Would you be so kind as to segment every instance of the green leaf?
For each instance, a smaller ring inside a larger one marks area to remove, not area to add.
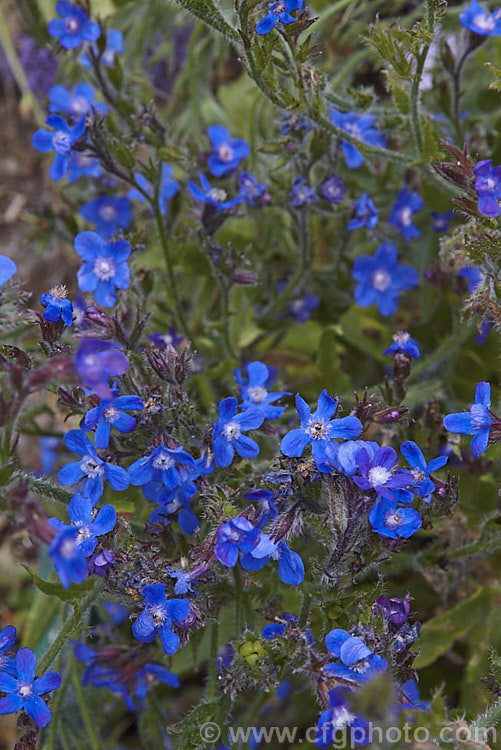
[[[74,602],[84,597],[94,586],[93,578],[89,578],[81,584],[73,584],[69,590],[65,589],[62,584],[49,582],[42,579],[28,566],[21,563],[28,572],[34,583],[41,592],[49,596],[55,596],[65,602]]]
[[[112,145],[111,149],[113,155],[119,163],[123,166],[127,168],[133,168],[135,164],[135,159],[134,155],[130,149],[126,147],[123,143],[116,142]]]
[[[181,162],[186,160],[185,156],[180,149],[170,146],[163,146],[158,149],[158,155],[161,160],[165,162]]]

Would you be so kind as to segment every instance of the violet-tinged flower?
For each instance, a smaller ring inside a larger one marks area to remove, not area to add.
[[[111,624],[117,626],[123,623],[126,619],[128,615],[128,611],[127,607],[123,605],[119,602],[115,600],[104,600],[103,603],[103,607],[106,613],[110,620]]]
[[[125,354],[121,352],[117,345],[109,341],[83,337],[75,355],[75,363],[77,372],[83,384],[103,398],[113,399],[113,394],[108,384],[108,378],[124,374],[128,367],[128,360]]]
[[[88,114],[92,107],[98,112],[104,113],[109,109],[103,103],[94,101],[95,92],[92,86],[84,82],[76,84],[71,92],[65,87],[61,85],[57,85],[52,87],[49,92],[49,112],[54,112],[72,117],[78,119]]]
[[[331,175],[319,186],[319,192],[323,198],[329,202],[334,203],[341,201],[346,191],[343,182],[339,176]]]
[[[419,689],[416,681],[411,679],[404,683],[399,687],[402,702],[398,707],[402,709],[409,708],[407,709],[429,711],[431,706],[431,702],[422,700],[420,696]]]
[[[420,359],[420,353],[419,346],[416,340],[413,339],[408,332],[400,331],[393,335],[393,341],[389,348],[384,351],[385,356],[390,354],[394,356],[397,354],[405,354],[415,359]]]
[[[288,134],[292,131],[299,131],[304,130],[308,132],[315,128],[312,123],[306,118],[294,112],[285,112],[281,114],[282,123],[278,126],[278,130],[283,134]]]
[[[47,436],[43,436],[39,438],[40,454],[40,476],[50,476],[58,459],[60,444],[59,438]]]
[[[410,603],[408,598],[404,597],[403,599],[395,598],[388,599],[385,595],[382,595],[377,598],[375,603],[382,613],[388,622],[398,627],[407,622],[410,612]],[[376,611],[375,606],[372,610]]]
[[[79,46],[85,41],[92,42],[98,39],[101,33],[99,25],[90,21],[84,12],[81,7],[74,5],[66,0],[59,0],[56,4],[56,11],[60,18],[51,20],[47,26],[48,33],[53,37],[57,38],[62,46],[67,49],[73,49]]]
[[[4,285],[17,271],[17,267],[16,263],[6,256],[0,254],[0,287]]]
[[[40,46],[34,38],[30,35],[16,30],[16,34],[13,40],[16,45],[20,64],[26,75],[29,85],[29,89],[39,97],[46,95],[51,87],[55,82],[56,76],[59,66],[59,60],[47,46]],[[14,84],[16,82],[5,56],[0,51],[0,76],[4,79],[10,78]]]
[[[363,255],[357,258],[354,263],[352,273],[353,278],[359,282],[355,290],[355,302],[362,307],[367,307],[376,304],[381,314],[386,317],[392,315],[398,309],[398,301],[400,292],[413,288],[419,283],[419,276],[416,270],[410,266],[403,264],[398,264],[398,256],[397,249],[392,243],[386,242],[379,246],[373,256]]]
[[[195,200],[210,205],[218,211],[226,210],[243,201],[244,197],[238,194],[234,199],[227,200],[227,195],[226,191],[220,188],[213,188],[205,176],[206,175],[200,174],[199,177],[201,188],[192,181],[188,181],[188,189]]]
[[[374,675],[387,669],[389,664],[386,659],[374,654],[359,637],[353,636],[341,629],[334,629],[325,636],[325,643],[328,649],[341,663],[337,664],[327,664],[323,670],[329,675],[356,683],[368,682]]]
[[[175,348],[184,341],[184,336],[177,333],[176,329],[172,326],[168,329],[168,333],[155,332],[149,337],[151,342],[158,348],[164,350],[171,346]]]
[[[107,67],[114,67],[116,55],[123,54],[125,49],[122,32],[116,29],[108,29],[106,33],[106,47],[99,60]],[[88,54],[85,52],[80,56],[80,61],[83,66],[89,69],[92,69],[92,63]],[[93,44],[92,49],[97,56],[98,52],[97,45]]]
[[[65,589],[69,589],[72,582],[81,583],[87,578],[87,562],[81,546],[77,544],[78,529],[70,527],[58,533],[53,540],[48,550],[48,554],[53,560],[54,566],[62,584]]]
[[[488,217],[497,217],[501,212],[501,206],[499,202],[501,198],[501,166],[492,167],[492,159],[479,161],[474,168],[474,172],[476,177],[475,188],[479,197],[478,204],[478,209],[481,214]]]
[[[218,419],[215,423],[212,436],[214,456],[217,465],[224,468],[230,465],[233,459],[235,450],[241,458],[250,458],[259,455],[259,446],[255,441],[243,434],[243,432],[259,428],[265,419],[263,410],[251,407],[240,413],[236,413],[238,405],[237,399],[229,397],[221,401],[218,408]]]
[[[145,485],[150,482],[160,482],[168,489],[172,489],[180,483],[181,479],[179,472],[180,467],[185,466],[195,469],[195,462],[192,456],[188,453],[180,446],[174,449],[167,448],[162,444],[157,447],[150,455],[142,457],[129,466],[129,473],[131,484],[138,486]]]
[[[314,741],[316,746],[320,748],[330,748],[335,746],[337,733],[349,730],[348,737],[354,747],[367,745],[371,740],[371,733],[369,723],[360,716],[354,713],[347,698],[350,691],[340,688],[329,691],[329,707],[320,716]]]
[[[431,496],[435,489],[435,485],[430,478],[431,473],[440,469],[447,463],[447,457],[441,455],[427,463],[422,451],[414,441],[406,441],[401,444],[401,452],[411,469],[414,479],[414,486],[417,488],[419,496],[425,500],[425,502],[430,502]]]
[[[413,222],[413,215],[423,208],[424,202],[422,198],[418,193],[413,191],[409,193],[406,187],[399,192],[396,202],[392,208],[389,221],[394,226],[398,229],[408,243],[411,239],[420,237],[420,232]]]
[[[44,320],[55,322],[61,319],[67,326],[71,326],[73,321],[73,309],[72,302],[67,297],[67,288],[63,285],[56,285],[47,293],[42,294],[40,300],[41,304],[45,309],[43,313]]]
[[[472,266],[467,266],[459,270],[457,274],[459,277],[467,279],[468,283],[468,291],[473,292],[477,290],[485,281],[485,276],[479,268],[479,267],[474,264],[470,265]]]
[[[84,292],[92,292],[97,302],[104,307],[112,307],[116,302],[116,289],[124,290],[128,288],[130,281],[130,274],[127,260],[131,251],[130,244],[124,240],[119,240],[115,242],[107,242],[95,232],[85,231],[80,233],[75,237],[74,246],[79,256],[83,259],[84,263],[78,271],[77,277],[80,290]]]
[[[68,463],[58,471],[58,481],[64,486],[76,484],[86,477],[83,493],[85,497],[91,498],[94,507],[103,493],[105,478],[115,490],[122,491],[128,488],[130,483],[129,475],[125,469],[105,462],[99,457],[94,446],[83,430],[71,429],[64,436],[66,447],[72,452],[76,453],[82,457],[80,461]]]
[[[299,617],[288,614],[286,614],[277,622],[271,623],[263,627],[262,632],[262,636],[266,639],[273,639],[277,637],[283,637],[287,635],[289,629],[289,625],[293,628],[298,628],[299,624]],[[314,640],[311,631],[305,628],[304,633],[308,645],[314,645]]]
[[[308,203],[313,202],[317,197],[314,188],[308,185],[305,177],[297,177],[294,182],[290,194],[290,198],[289,202],[291,206],[300,207]]]
[[[310,318],[313,311],[318,308],[320,301],[319,296],[309,293],[295,300],[290,304],[288,309],[290,314],[297,322],[302,323],[306,322]]]
[[[306,446],[311,444],[313,457],[319,470],[326,470],[324,467],[327,461],[326,448],[331,440],[337,438],[351,439],[358,437],[362,429],[362,424],[357,417],[349,416],[333,420],[338,405],[338,401],[329,397],[325,388],[318,398],[318,407],[313,416],[305,400],[297,393],[296,398],[296,406],[302,427],[288,432],[281,441],[281,450],[284,455],[291,457],[297,457],[301,456]]]
[[[256,33],[262,35],[268,34],[274,27],[277,23],[288,24],[295,23],[298,19],[290,14],[296,11],[302,11],[303,7],[303,0],[280,0],[268,4],[269,12],[264,18],[260,20],[256,27]]]
[[[70,154],[66,175],[68,182],[73,183],[77,181],[82,177],[91,177],[95,178],[100,177],[102,172],[98,158],[93,157],[91,153],[87,151],[77,152],[73,150]]]
[[[15,658],[16,670],[16,677],[6,672],[0,673],[0,692],[6,693],[5,697],[0,699],[0,715],[15,713],[23,709],[26,713],[35,723],[38,728],[42,728],[48,725],[52,715],[41,695],[59,688],[61,684],[61,677],[56,671],[47,672],[37,680],[35,676],[36,668],[36,655],[28,648],[22,648],[17,653]]]
[[[369,456],[373,457],[380,447],[378,442],[358,440],[349,440],[340,444],[334,440],[329,442],[326,448],[326,465],[321,468],[326,471],[336,470],[347,476],[353,476],[358,470],[356,459],[359,451],[363,448],[368,452]]]
[[[134,637],[141,642],[150,644],[159,634],[165,654],[172,655],[177,651],[179,644],[179,636],[172,629],[172,625],[183,621],[188,617],[190,610],[189,599],[175,599],[167,600],[164,584],[153,584],[144,587],[141,593],[146,602],[144,608],[136,621],[132,624],[132,632]]]
[[[418,511],[414,509],[397,507],[397,502],[380,496],[369,514],[369,518],[373,531],[384,537],[395,539],[399,537],[408,538],[421,528],[422,524],[422,519]]]
[[[239,138],[231,139],[229,131],[225,128],[219,125],[215,125],[208,128],[207,133],[212,145],[213,151],[208,160],[208,166],[212,175],[216,177],[221,177],[235,170],[243,159],[248,157],[250,153],[249,145],[243,139]]]
[[[278,514],[278,510],[275,503],[275,495],[270,491],[262,489],[255,489],[243,494],[243,496],[250,500],[259,504],[260,508],[260,512],[255,525],[260,529],[264,528],[270,520],[276,518]]]
[[[358,115],[355,113],[342,113],[331,107],[330,112],[330,120],[337,127],[345,131],[359,140],[374,146],[386,147],[386,140],[383,134],[374,128],[375,117],[371,115]],[[355,145],[342,139],[341,144],[347,166],[352,169],[360,167],[366,160]]]
[[[266,184],[259,183],[255,176],[247,172],[242,172],[239,176],[238,181],[240,192],[247,204],[251,206],[269,202],[270,198]]]
[[[95,444],[97,448],[103,449],[108,447],[112,427],[123,434],[127,434],[133,431],[136,425],[136,419],[125,412],[130,411],[139,411],[144,409],[144,403],[137,395],[128,395],[118,396],[118,390],[114,388],[112,399],[101,399],[100,405],[92,409],[85,415],[84,422],[85,427],[96,430],[95,435]]]
[[[454,211],[450,210],[443,213],[440,213],[435,211],[431,211],[432,220],[432,224],[433,230],[437,233],[443,233],[448,231],[451,222],[454,218]]]
[[[89,573],[92,575],[97,575],[104,576],[111,567],[115,564],[116,560],[114,552],[108,549],[105,549],[88,559],[87,564]]]
[[[176,583],[174,587],[174,593],[177,595],[182,595],[188,593],[197,593],[193,591],[192,585],[196,585],[190,575],[190,571],[186,572],[179,568],[175,569],[168,566],[166,570],[170,577],[176,579]]]
[[[163,163],[160,176],[160,181],[158,195],[158,202],[161,214],[166,215],[168,207],[167,201],[174,197],[179,190],[179,182],[172,177],[173,173],[173,168],[168,163]],[[154,190],[152,185],[142,174],[138,173],[134,175],[137,184],[149,195],[153,198]],[[145,197],[137,188],[132,188],[128,193],[128,198],[143,202],[147,201]]]
[[[395,491],[405,489],[413,484],[414,478],[410,472],[403,471],[395,474],[398,463],[398,456],[393,448],[387,446],[379,449],[372,457],[365,448],[360,449],[356,457],[358,469],[361,476],[354,476],[353,479],[357,486],[364,490],[374,489],[379,495],[392,501],[395,501]]]
[[[477,384],[475,394],[475,400],[469,412],[455,413],[447,415],[443,421],[444,426],[449,432],[474,436],[471,442],[471,449],[474,456],[477,457],[483,453],[487,448],[492,420],[490,409],[491,404],[490,395],[490,383],[483,381]]]
[[[4,628],[0,633],[0,673],[6,673],[13,676],[16,675],[15,659],[6,655],[9,650],[14,645],[16,638],[16,628],[10,624]]]
[[[71,526],[65,524],[56,518],[49,518],[51,525],[59,531],[75,528],[77,532],[75,544],[86,558],[91,556],[97,545],[97,537],[108,533],[114,528],[116,521],[116,511],[112,505],[105,505],[94,515],[91,497],[85,497],[78,493],[68,503],[68,513]]]
[[[35,132],[32,139],[32,145],[39,151],[44,153],[54,151],[55,157],[49,172],[52,180],[57,181],[61,179],[67,171],[70,153],[73,146],[81,137],[85,131],[86,121],[85,115],[70,128],[61,116],[53,114],[46,119],[45,124],[54,129],[53,133],[42,128]]]
[[[239,517],[225,523],[218,528],[217,535],[217,541],[214,552],[217,559],[224,565],[228,567],[234,567],[239,557],[239,553],[246,554],[250,552],[259,543],[260,535],[259,529],[255,528],[247,518]]]
[[[132,221],[131,205],[128,197],[118,197],[103,195],[81,206],[79,212],[84,219],[90,223],[94,223],[97,233],[105,238],[109,238],[116,234],[120,228],[127,229]]]
[[[283,540],[276,542],[271,539],[269,535],[261,533],[258,544],[241,557],[241,564],[243,569],[249,571],[261,570],[271,559],[278,561],[278,570],[279,576],[282,582],[290,585],[299,585],[304,579],[304,565],[299,554],[291,550]]]
[[[347,228],[349,231],[365,227],[372,229],[377,225],[379,216],[374,203],[369,197],[367,193],[364,193],[360,199],[356,200],[354,204],[355,210],[355,216],[349,222]]]
[[[482,6],[475,0],[471,0],[471,4],[462,11],[459,17],[460,22],[462,26],[479,35],[484,36],[497,36],[501,35],[501,16],[498,10],[491,13]]]
[[[273,384],[268,367],[262,362],[256,361],[250,363],[247,367],[247,378],[243,379],[240,369],[236,368],[233,372],[235,379],[241,390],[241,395],[243,402],[241,409],[245,410],[253,408],[261,411],[266,419],[275,419],[280,417],[283,412],[285,407],[272,406],[273,403],[284,396],[291,394],[287,392],[269,392],[268,387]]]

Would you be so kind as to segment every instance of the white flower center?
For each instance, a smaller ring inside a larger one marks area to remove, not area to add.
[[[492,16],[485,14],[479,14],[473,17],[473,24],[479,28],[485,30],[490,31],[494,29],[496,24],[494,19]]]
[[[315,421],[312,419],[310,419],[306,428],[305,432],[314,440],[318,440],[325,439],[327,433],[328,425],[325,420],[321,420]]]
[[[23,698],[27,698],[33,694],[32,684],[25,684],[20,686],[19,685],[18,691],[19,695]]]
[[[166,470],[170,468],[175,465],[175,460],[170,457],[167,453],[161,452],[153,461],[153,468],[160,470]]]
[[[408,343],[408,342],[410,338],[410,334],[406,332],[400,331],[393,335],[393,339],[397,344],[402,345]]]
[[[286,4],[282,2],[278,2],[273,10],[273,12],[277,15],[279,15],[286,11]]]
[[[71,34],[74,34],[78,32],[80,28],[80,23],[78,19],[74,17],[70,17],[65,20],[65,23],[66,31]]]
[[[234,150],[229,144],[223,143],[217,149],[217,154],[219,159],[225,163],[230,162],[234,159]]]
[[[255,403],[262,403],[266,399],[268,392],[264,387],[260,386],[255,386],[257,387],[252,387],[248,389],[248,394],[251,401]]]
[[[224,425],[223,432],[224,438],[229,442],[230,442],[239,438],[241,433],[241,429],[240,425],[236,422],[230,422]]]
[[[73,114],[82,116],[82,115],[86,114],[89,108],[89,101],[82,96],[78,96],[72,99],[71,105],[71,109]]]
[[[114,62],[115,55],[114,51],[110,50],[107,50],[103,53],[102,58],[103,62],[108,66],[112,66]]]
[[[113,221],[117,219],[117,211],[114,205],[108,204],[103,204],[99,209],[99,214],[100,218],[107,222]]]
[[[56,299],[60,301],[67,298],[68,292],[66,286],[62,285],[56,285],[50,290],[49,294]]]
[[[485,184],[487,188],[487,189],[491,190],[495,189],[496,185],[496,181],[493,177],[489,177],[485,180]]]
[[[78,165],[82,168],[86,168],[91,166],[93,161],[93,158],[91,154],[85,153],[80,153],[77,158]]]
[[[60,551],[63,558],[70,559],[75,556],[75,541],[72,539],[67,539],[62,543]]]
[[[150,612],[153,618],[155,625],[159,626],[163,624],[167,618],[167,614],[164,605],[156,605],[150,608]]]
[[[386,525],[390,527],[396,527],[400,524],[402,516],[397,512],[390,514],[388,514],[385,520],[386,521]]]
[[[79,530],[76,537],[75,542],[76,546],[78,546],[88,539],[92,537],[92,534],[88,526],[82,526]]]
[[[422,482],[425,478],[426,477],[425,473],[421,470],[414,470],[413,469],[412,474],[416,482]]]
[[[387,483],[391,476],[391,472],[386,468],[382,466],[377,466],[369,470],[368,479],[370,483],[374,486],[379,486],[383,485]]]
[[[330,722],[334,730],[341,730],[351,725],[355,719],[355,715],[350,713],[346,707],[341,707],[333,710],[333,717]]]
[[[68,134],[62,131],[57,131],[54,135],[52,141],[55,150],[60,153],[68,153],[71,148],[70,138]]]
[[[404,206],[399,212],[399,217],[400,223],[404,226],[409,226],[412,222],[412,212],[409,206]]]
[[[391,282],[391,278],[388,272],[383,269],[378,269],[371,275],[371,282],[373,287],[378,291],[383,292],[387,289]]]
[[[350,667],[352,670],[358,673],[363,673],[365,672],[369,669],[370,665],[368,661],[369,660],[363,659],[358,662]]]
[[[104,416],[106,421],[110,422],[112,424],[115,422],[119,415],[119,411],[116,407],[110,406],[112,407],[107,407],[104,411]]]
[[[80,464],[81,470],[88,476],[92,478],[104,475],[104,469],[103,465],[90,456],[84,456]]]
[[[116,275],[116,267],[114,262],[111,258],[100,257],[96,259],[94,264],[93,273],[97,276],[99,280],[104,281],[108,281]]]
[[[208,193],[208,197],[213,200],[219,202],[225,201],[227,194],[225,190],[217,188],[211,188],[211,189]]]
[[[359,125],[356,123],[347,123],[344,128],[345,130],[356,138],[360,140],[361,140],[361,131]]]
[[[87,355],[84,359],[83,364],[87,367],[93,367],[98,364],[98,358],[94,355]]]

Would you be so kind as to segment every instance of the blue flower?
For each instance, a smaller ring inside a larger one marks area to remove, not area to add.
[[[42,294],[40,300],[41,304],[45,309],[43,313],[43,318],[48,321],[52,322],[56,322],[61,319],[67,326],[71,326],[73,321],[73,307],[71,301],[67,299],[67,288],[63,285],[54,286],[48,293]]]
[[[53,37],[57,38],[62,46],[67,49],[73,49],[79,46],[85,41],[92,42],[98,39],[101,33],[98,24],[91,22],[81,8],[72,4],[66,0],[59,0],[56,4],[56,11],[60,18],[51,20],[48,24],[47,29],[49,34]]]
[[[18,651],[15,658],[17,678],[5,672],[0,674],[0,691],[8,694],[0,700],[0,715],[15,713],[23,709],[26,713],[35,723],[38,728],[42,728],[48,725],[51,719],[51,713],[41,695],[59,688],[61,684],[61,677],[56,671],[47,672],[37,680],[35,676],[36,666],[36,655],[28,648],[23,648]]]
[[[0,287],[4,285],[17,271],[17,265],[11,259],[6,256],[0,254]]]
[[[261,529],[271,520],[277,517],[278,513],[278,510],[275,503],[275,496],[271,491],[260,489],[256,489],[248,492],[243,495],[246,498],[259,503],[260,507],[260,514],[256,522],[256,526]]]
[[[401,491],[413,484],[414,478],[410,472],[403,471],[396,473],[398,458],[394,449],[388,446],[380,448],[372,457],[364,446],[358,453],[356,458],[358,469],[361,476],[354,476],[353,479],[359,488],[366,490],[373,489],[381,496],[393,501],[397,490]],[[404,497],[411,499],[411,493],[407,493]]]
[[[167,567],[167,572],[171,578],[177,578],[174,590],[175,595],[182,595],[188,593],[194,593],[192,586],[192,579],[190,576],[190,572],[186,572],[179,568],[175,569],[171,567]]]
[[[102,195],[81,206],[79,212],[84,219],[90,223],[94,223],[97,232],[104,238],[109,238],[116,234],[120,228],[127,229],[132,221],[131,205],[128,196],[117,197]]]
[[[459,270],[457,275],[468,280],[468,291],[473,292],[477,290],[477,288],[483,284],[485,280],[485,276],[478,267],[474,264],[470,265],[472,266],[467,266]]]
[[[158,202],[161,214],[166,216],[167,210],[167,201],[176,195],[179,189],[179,182],[172,177],[173,173],[173,168],[168,163],[163,163],[160,176],[160,181],[158,197]],[[134,175],[137,184],[149,195],[153,197],[154,193],[153,186],[142,174],[138,173]],[[140,202],[145,202],[146,198],[138,189],[132,188],[128,193],[128,198],[136,200]]]
[[[49,91],[49,112],[55,112],[73,117],[73,118],[78,119],[88,114],[93,106],[96,111],[104,113],[108,110],[107,106],[100,102],[94,102],[95,93],[93,87],[87,83],[81,82],[76,85],[71,92],[62,85],[53,86]]]
[[[124,374],[128,367],[128,358],[120,350],[117,345],[109,341],[83,337],[75,355],[75,364],[77,372],[83,384],[103,398],[112,399],[113,395],[108,383],[109,378]]]
[[[0,673],[6,673],[15,676],[16,672],[15,660],[12,658],[6,655],[7,651],[12,647],[16,639],[16,627],[9,625],[4,628],[0,633]]]
[[[490,395],[490,383],[483,381],[477,384],[475,394],[475,401],[468,412],[448,414],[443,421],[444,426],[449,432],[474,436],[471,443],[471,449],[474,456],[477,457],[483,453],[487,448],[492,420],[490,409],[491,404]]]
[[[486,36],[497,36],[501,35],[501,18],[499,11],[489,12],[475,0],[471,0],[471,4],[461,12],[459,19],[462,26],[479,35]]]
[[[278,130],[283,134],[288,134],[292,131],[297,131],[304,130],[308,132],[315,128],[309,120],[295,112],[288,113],[287,111],[281,114],[282,123],[278,126]]]
[[[363,746],[369,744],[371,736],[369,723],[359,715],[354,714],[347,697],[350,691],[342,688],[329,691],[329,707],[320,716],[314,741],[318,748],[330,748],[337,745],[336,736],[338,732],[344,732],[350,728],[349,741],[354,746]]]
[[[33,136],[32,141],[33,146],[38,150],[42,152],[48,152],[55,151],[55,158],[49,172],[52,180],[57,181],[63,177],[68,167],[70,153],[73,146],[81,137],[84,132],[86,124],[86,118],[84,115],[71,129],[61,116],[52,114],[46,119],[45,124],[54,129],[55,132],[50,132],[42,128],[36,131]]]
[[[262,636],[266,639],[273,639],[277,637],[282,637],[286,636],[290,626],[292,628],[299,628],[299,617],[288,614],[286,614],[277,622],[271,623],[263,627],[262,632]],[[314,645],[314,640],[311,631],[305,628],[304,633],[308,645]]]
[[[241,413],[236,413],[238,405],[237,399],[229,397],[220,402],[218,410],[218,419],[215,423],[212,436],[214,456],[217,465],[224,468],[230,465],[236,451],[241,458],[250,458],[259,455],[259,446],[254,440],[242,434],[243,432],[259,428],[265,419],[263,410],[250,407]]]
[[[268,4],[270,10],[266,16],[260,20],[256,27],[256,33],[263,35],[268,34],[274,27],[277,23],[288,24],[296,22],[298,20],[290,14],[297,10],[302,11],[303,5],[303,0],[280,0],[277,2],[273,2]]]
[[[374,456],[380,447],[378,443],[372,441],[354,440],[349,440],[340,444],[335,441],[330,441],[326,448],[326,467],[324,470],[331,470],[333,468],[347,476],[353,476],[358,470],[356,459],[359,451],[363,448],[367,451],[370,457]]]
[[[74,246],[76,251],[84,262],[83,266],[78,270],[77,277],[80,290],[84,292],[92,292],[97,302],[104,307],[112,307],[116,302],[116,289],[127,289],[130,282],[130,274],[127,260],[131,251],[130,244],[124,240],[108,243],[95,232],[85,231],[80,233],[75,237]]]
[[[351,231],[362,227],[373,228],[377,225],[379,215],[374,203],[369,197],[367,193],[364,193],[360,199],[356,200],[354,204],[355,208],[355,216],[348,223],[347,229]]]
[[[69,589],[72,582],[81,583],[87,578],[88,568],[86,559],[82,549],[81,545],[77,544],[78,533],[78,529],[70,527],[58,533],[53,540],[48,550],[48,554],[53,560],[54,566],[64,588]]]
[[[128,609],[117,601],[113,600],[105,600],[103,603],[103,607],[106,613],[110,620],[112,625],[117,626],[124,622],[128,615]]]
[[[383,134],[373,127],[374,123],[375,117],[371,115],[358,115],[355,113],[342,113],[331,107],[330,112],[331,122],[337,127],[345,131],[356,138],[370,145],[377,146],[386,147],[386,140]],[[355,145],[342,139],[341,144],[347,166],[352,169],[360,167],[366,160]]]
[[[369,681],[374,675],[387,669],[389,663],[383,658],[374,654],[359,637],[353,636],[341,629],[334,629],[325,636],[325,643],[328,649],[341,663],[337,664],[327,664],[323,670],[330,676],[338,677],[349,682],[362,683]]]
[[[171,346],[175,348],[184,341],[184,336],[177,333],[176,329],[172,326],[170,326],[167,333],[163,334],[159,332],[156,332],[149,337],[151,342],[158,348],[164,350]]]
[[[136,419],[125,412],[129,411],[144,410],[144,403],[137,395],[128,395],[118,396],[118,390],[113,390],[113,395],[112,399],[101,399],[99,406],[92,409],[85,415],[84,423],[85,427],[92,429],[96,428],[95,437],[95,444],[97,448],[103,449],[108,447],[110,437],[111,427],[113,427],[121,433],[127,434],[133,431],[136,425]]]
[[[236,169],[239,165],[241,161],[249,156],[250,152],[249,145],[241,138],[230,139],[230,132],[225,128],[219,125],[215,125],[208,128],[207,133],[212,145],[213,151],[208,160],[208,166],[210,171],[213,176],[218,177],[228,174]]]
[[[492,159],[479,161],[474,168],[474,172],[476,177],[475,188],[479,197],[478,206],[479,212],[485,216],[490,217],[497,217],[501,212],[501,207],[499,201],[501,198],[501,166],[492,167]]]
[[[432,226],[434,231],[438,233],[443,233],[448,231],[451,222],[454,218],[454,211],[450,210],[443,213],[432,211],[430,212],[432,217]]]
[[[168,448],[161,444],[150,455],[142,457],[134,462],[128,469],[131,483],[136,486],[145,485],[150,482],[160,482],[168,489],[172,489],[180,483],[181,479],[178,467],[186,466],[193,469],[195,468],[195,462],[192,456],[188,453],[180,446],[176,448]]]
[[[396,501],[380,497],[369,513],[369,520],[374,531],[384,537],[395,539],[399,536],[404,538],[408,538],[421,528],[422,524],[421,516],[417,510],[410,508],[399,508]]]
[[[195,200],[209,205],[219,211],[228,209],[244,200],[243,196],[239,195],[232,199],[226,201],[227,195],[226,191],[220,188],[213,188],[205,176],[206,175],[200,174],[199,177],[201,188],[192,181],[188,181],[188,189]]]
[[[145,606],[138,618],[132,625],[132,633],[137,640],[144,643],[151,643],[159,634],[165,654],[172,655],[177,651],[179,644],[179,637],[172,629],[173,622],[182,622],[189,616],[190,606],[188,599],[175,599],[167,600],[165,593],[165,586],[161,584],[153,584],[144,587],[141,593],[146,602]]]
[[[152,684],[152,678],[163,683],[175,688],[179,687],[180,683],[178,676],[173,673],[161,664],[151,663],[147,663],[142,669],[136,672],[135,676],[138,680],[135,695],[141,700],[145,698]]]
[[[419,283],[419,276],[416,270],[410,266],[403,264],[398,264],[398,256],[397,249],[392,243],[386,242],[378,247],[374,256],[364,255],[357,258],[354,263],[352,273],[353,278],[359,282],[354,293],[356,303],[363,308],[376,304],[381,314],[386,317],[392,315],[398,309],[398,301],[400,292],[410,289]]]
[[[417,227],[413,224],[413,214],[422,209],[424,202],[421,196],[416,192],[409,193],[406,187],[399,192],[396,202],[392,208],[389,221],[394,226],[399,230],[407,242],[414,238],[420,237],[420,232]]]
[[[73,183],[80,179],[82,177],[92,177],[96,178],[101,176],[101,167],[98,159],[92,156],[90,152],[83,151],[81,152],[72,151],[70,153],[66,176],[68,182]]]
[[[403,353],[413,358],[418,359],[420,358],[420,353],[419,346],[416,340],[413,339],[408,332],[400,331],[393,335],[393,343],[384,351],[384,355],[392,354],[393,356]]]
[[[258,180],[251,174],[247,172],[242,172],[239,176],[238,180],[239,184],[240,194],[249,206],[254,206],[258,203],[264,202],[270,199],[267,191],[267,186],[258,182]]]
[[[276,542],[271,539],[269,535],[261,533],[258,544],[242,556],[241,561],[242,569],[249,571],[260,570],[271,559],[278,561],[278,570],[279,576],[282,582],[290,585],[299,585],[304,579],[304,566],[301,558],[298,553],[291,550],[283,540]]]
[[[217,560],[227,567],[234,567],[239,557],[239,553],[247,554],[259,544],[260,534],[259,529],[255,528],[250,521],[242,517],[238,517],[225,523],[218,528],[217,533],[217,541],[214,552]]]
[[[287,392],[269,392],[267,388],[272,384],[268,367],[261,362],[256,361],[250,363],[247,367],[247,379],[243,380],[241,372],[238,368],[234,370],[233,374],[237,383],[241,389],[241,396],[243,400],[242,408],[244,411],[250,408],[253,408],[261,411],[266,419],[275,419],[280,417],[285,407],[272,406],[274,402],[286,395],[291,395]]]
[[[125,51],[122,32],[116,29],[108,29],[106,33],[106,47],[100,58],[101,62],[108,67],[113,67],[115,63],[115,57]],[[90,69],[93,67],[89,56],[85,52],[80,56],[80,61],[84,67]],[[92,48],[95,54],[98,54],[97,46],[94,44]]]
[[[93,519],[93,505],[90,498],[77,493],[70,501],[68,505],[68,513],[71,527],[56,518],[48,519],[52,526],[60,531],[74,528],[78,531],[75,540],[75,546],[80,549],[85,558],[90,557],[94,551],[97,544],[97,537],[108,533],[114,528],[116,521],[116,511],[112,505],[104,505]]]
[[[290,205],[297,207],[301,207],[307,203],[314,201],[317,197],[314,188],[308,186],[306,178],[297,177],[294,182],[290,194]]]
[[[319,190],[322,197],[329,202],[334,203],[341,201],[346,191],[343,182],[339,176],[331,175],[320,185]]]
[[[318,398],[318,407],[313,416],[305,400],[297,393],[296,398],[296,406],[302,427],[288,432],[281,441],[281,452],[288,457],[297,457],[301,456],[306,446],[311,444],[313,457],[319,470],[326,470],[324,466],[327,460],[326,447],[332,439],[339,438],[349,439],[358,437],[362,429],[362,425],[358,417],[350,416],[333,420],[338,405],[338,401],[329,397],[325,388]]]
[[[104,485],[104,479],[108,480],[113,489],[120,491],[127,489],[130,483],[129,475],[125,469],[105,462],[98,456],[94,446],[83,430],[71,429],[63,436],[67,448],[72,452],[76,453],[82,457],[80,461],[70,463],[62,467],[58,473],[58,481],[64,486],[76,484],[86,477],[83,493],[85,497],[91,498],[94,507],[103,493]]]
[[[443,467],[447,462],[447,457],[443,456],[438,457],[427,463],[421,450],[414,441],[406,441],[401,444],[401,452],[411,469],[414,477],[414,484],[418,489],[419,496],[429,503],[432,494],[436,487],[430,477],[431,473]]]
[[[289,311],[292,316],[297,322],[302,323],[306,322],[310,318],[313,311],[318,308],[320,301],[318,296],[314,294],[308,293],[293,301],[289,306]]]

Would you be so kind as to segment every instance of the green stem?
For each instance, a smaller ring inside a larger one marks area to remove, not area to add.
[[[73,670],[71,677],[73,689],[78,703],[86,732],[86,738],[92,750],[101,750],[101,744],[95,728],[95,722],[91,716],[89,709],[79,676],[76,670]]]
[[[307,623],[312,601],[312,597],[311,593],[304,593],[303,597],[300,615],[298,624],[300,628],[304,628]]]
[[[51,707],[52,718],[48,728],[47,739],[43,746],[43,750],[54,750],[55,746],[56,732],[58,726],[59,712],[61,708],[64,696],[68,687],[74,668],[74,657],[71,656],[67,664],[65,674],[61,686],[55,693],[55,697]]]
[[[208,700],[215,700],[217,689],[217,681],[218,677],[217,666],[218,638],[218,630],[219,626],[217,620],[210,625],[210,640],[209,663],[209,677]]]
[[[243,628],[243,587],[240,569],[238,563],[237,563],[233,569],[234,576],[235,590],[235,635],[237,639],[241,636]]]

